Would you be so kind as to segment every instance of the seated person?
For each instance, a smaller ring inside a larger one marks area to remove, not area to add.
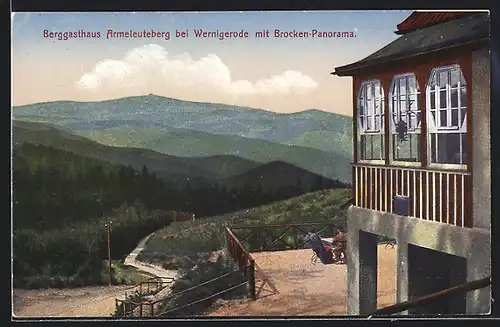
[[[339,231],[338,232],[332,242],[334,246],[333,251],[334,256],[335,254],[335,261],[343,261],[342,258],[346,259],[345,258],[345,254],[347,241],[345,232]]]
[[[312,248],[315,253],[324,265],[325,264],[330,264],[334,262],[333,258],[333,254],[328,245],[324,243],[318,235],[314,233],[309,233],[308,236],[308,244],[310,248]]]

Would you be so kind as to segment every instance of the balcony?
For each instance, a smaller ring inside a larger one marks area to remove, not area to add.
[[[354,206],[378,211],[394,213],[394,197],[398,195],[408,197],[409,206],[408,215],[416,218],[463,227],[473,227],[472,214],[472,195],[471,174],[464,171],[446,171],[405,167],[395,167],[360,164],[352,164],[354,187],[353,192]]]

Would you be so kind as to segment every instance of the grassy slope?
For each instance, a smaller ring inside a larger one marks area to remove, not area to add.
[[[185,222],[175,222],[167,227],[156,232],[148,241],[145,248],[140,254],[138,259],[153,262],[161,262],[167,255],[191,255],[197,253],[221,250],[225,245],[224,223],[234,223],[241,225],[276,224],[327,221],[338,220],[342,221],[345,219],[343,211],[338,208],[351,196],[351,191],[347,189],[334,189],[309,193],[301,196],[238,212],[214,217]],[[170,235],[175,235],[177,238],[166,238]]]
[[[145,165],[151,170],[157,172],[159,176],[173,178],[191,177],[203,179],[207,177],[221,178],[244,172],[255,167],[258,163],[240,158],[229,156],[221,156],[205,158],[178,158],[149,150],[137,148],[126,148],[106,146],[63,130],[49,126],[45,124],[18,121],[14,121],[13,128],[14,143],[26,142],[45,145],[88,157],[92,157],[118,164],[130,165],[135,168],[141,168]]]
[[[329,149],[341,149],[340,153],[349,158],[352,154],[352,147],[346,146],[344,145],[352,143],[352,138],[351,134],[341,133],[334,131],[312,131],[304,134],[298,137],[283,142],[281,142],[285,144],[309,147],[326,151],[333,151]],[[338,146],[339,143],[342,146]]]

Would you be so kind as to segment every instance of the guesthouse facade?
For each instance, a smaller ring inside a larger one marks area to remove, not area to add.
[[[377,240],[381,235],[397,240],[397,303],[401,302],[489,276],[491,250],[490,233],[491,211],[490,136],[490,57],[489,12],[426,12],[416,11],[397,26],[397,39],[364,59],[335,69],[332,75],[352,77],[353,99],[353,141],[354,149],[352,166],[353,204],[348,211],[348,314],[369,314],[377,309]],[[404,313],[488,313],[490,309],[490,286],[427,306],[410,310]]]

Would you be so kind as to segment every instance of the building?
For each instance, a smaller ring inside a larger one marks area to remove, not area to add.
[[[353,77],[353,131],[354,151],[352,168],[353,190],[353,202],[348,211],[348,314],[370,314],[377,309],[377,235],[395,238],[397,242],[397,303],[490,276],[490,242],[491,200],[490,157],[490,69],[489,14],[485,12],[422,12],[416,11],[396,27],[399,38],[367,57],[355,63],[336,68],[332,75]],[[489,287],[402,313],[456,313],[479,314],[489,313],[491,291]]]

